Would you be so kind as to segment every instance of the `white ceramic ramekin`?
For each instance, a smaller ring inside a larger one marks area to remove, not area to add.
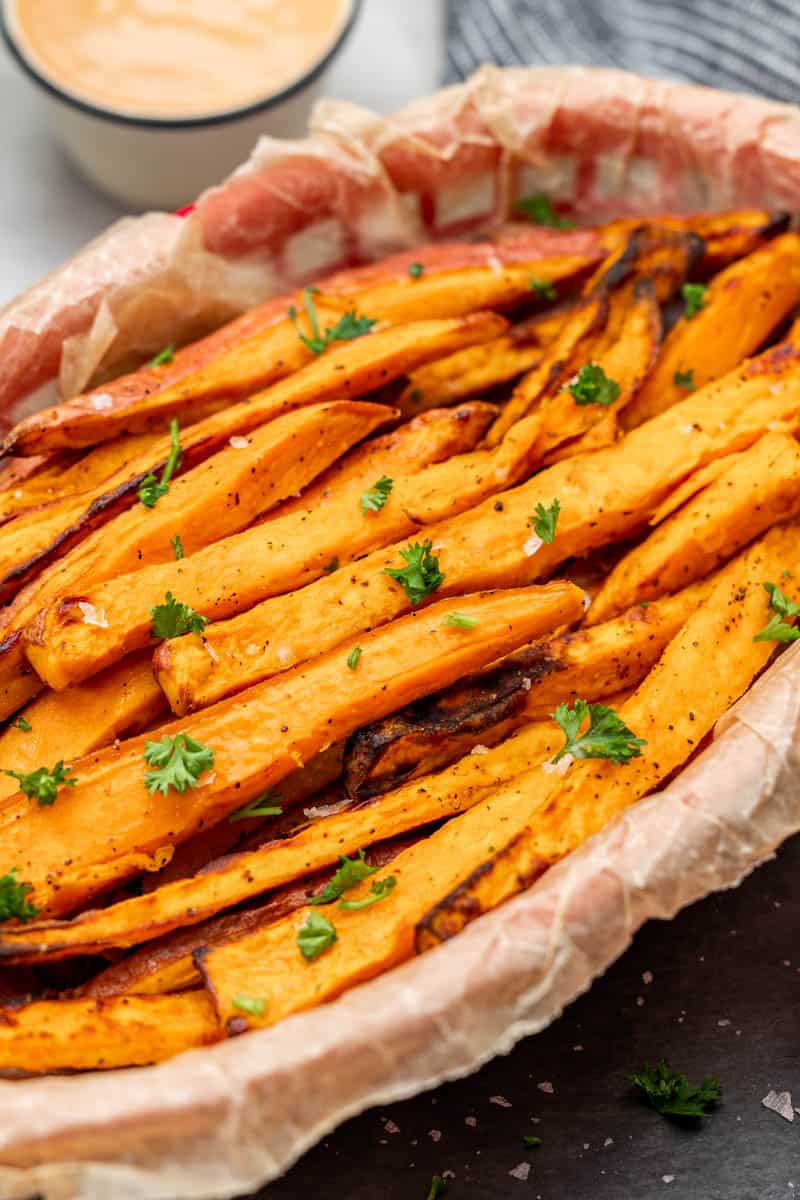
[[[349,0],[343,22],[323,55],[310,69],[289,86],[248,106],[195,118],[160,119],[105,108],[59,86],[28,57],[15,33],[14,0],[2,0],[0,12],[3,37],[17,62],[48,96],[53,128],[69,156],[96,186],[132,209],[177,209],[193,201],[203,189],[221,179],[245,159],[261,134],[295,138],[305,132],[311,107],[321,90],[328,69],[350,33],[360,10],[362,0]]]

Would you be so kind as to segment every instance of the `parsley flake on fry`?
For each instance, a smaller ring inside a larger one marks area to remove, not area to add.
[[[347,659],[347,668],[354,672],[357,668],[362,654],[362,650],[360,646],[356,646],[349,652]]]
[[[575,378],[566,387],[577,405],[584,406],[591,404],[601,404],[609,407],[619,397],[621,389],[618,382],[608,377],[602,367],[596,364],[589,362],[582,367]]]
[[[23,794],[29,798],[37,800],[40,807],[51,806],[55,803],[59,787],[66,786],[72,787],[77,783],[77,779],[69,776],[72,770],[70,766],[65,767],[63,760],[59,760],[50,771],[47,767],[41,767],[29,773],[24,773],[5,769],[3,773],[16,779]]]
[[[23,732],[30,732],[32,728],[31,724],[21,715],[19,715],[9,723],[9,728],[15,728]]]
[[[150,361],[149,366],[154,367],[171,363],[174,358],[175,348],[174,343],[169,343]]]
[[[179,427],[177,419],[172,419],[170,423],[170,432],[171,446],[168,458],[159,481],[152,472],[145,476],[139,485],[138,496],[141,503],[146,507],[154,508],[159,498],[168,492],[171,479],[181,460],[181,449],[179,439]]]
[[[275,790],[270,788],[267,792],[234,811],[228,818],[228,822],[232,823],[243,820],[269,816],[281,815],[283,811],[282,807],[275,802],[282,798]]]
[[[520,213],[534,224],[560,229],[575,229],[575,222],[559,214],[555,210],[547,194],[540,193],[520,198],[514,206],[515,211]]]
[[[338,936],[334,926],[322,913],[312,912],[308,914],[305,924],[298,930],[297,945],[303,958],[310,962],[314,960],[336,942]]]
[[[478,623],[478,618],[457,612],[447,613],[443,624],[451,627],[470,630],[476,627]]]
[[[432,544],[430,540],[420,543],[411,543],[408,548],[400,551],[400,555],[408,565],[402,568],[384,568],[384,572],[402,585],[412,606],[416,606],[441,585],[446,577],[439,571],[439,558],[431,554]]]
[[[375,881],[371,886],[370,892],[367,896],[354,900],[340,900],[338,907],[343,910],[358,911],[389,897],[396,886],[397,880],[395,876],[391,875],[384,879]]]
[[[257,1017],[261,1017],[264,1013],[266,1009],[266,1000],[241,994],[232,996],[232,1005],[237,1009],[251,1016]]]
[[[597,703],[587,703],[581,699],[576,699],[571,710],[567,704],[559,704],[552,716],[565,735],[565,744],[550,761],[555,764],[568,754],[575,758],[604,758],[619,764],[641,755],[641,749],[646,743],[643,739],[637,738],[612,709]],[[589,721],[588,727],[583,733],[579,731],[588,717]]]
[[[673,381],[675,386],[691,392],[695,389],[693,369],[689,369],[685,371],[676,370],[673,377]]]
[[[171,789],[182,794],[195,786],[201,774],[212,767],[214,762],[214,751],[200,742],[183,733],[172,736],[164,736],[158,741],[146,741],[144,748],[145,762],[154,769],[146,773],[144,783],[150,795],[159,790],[165,797]]]
[[[681,288],[681,294],[684,301],[684,317],[689,320],[696,316],[705,306],[705,301],[707,290],[707,286],[701,283],[684,283]]]
[[[340,562],[338,557],[334,556],[323,568],[323,572],[326,574],[331,574],[339,568]]]
[[[177,534],[169,541],[172,548],[175,560],[178,561],[182,560],[185,556],[182,541],[179,534]]]
[[[208,619],[195,611],[188,605],[178,602],[170,591],[166,591],[164,602],[149,609],[151,620],[151,637],[166,641],[190,633],[201,634],[208,624]]]
[[[303,289],[303,303],[312,333],[311,337],[305,336],[299,327],[297,311],[294,305],[290,306],[288,314],[300,339],[309,350],[316,355],[322,354],[333,341],[353,340],[368,333],[376,323],[375,319],[357,315],[355,310],[346,311],[336,324],[321,333],[312,294],[318,289],[307,287]]]
[[[785,595],[777,585],[767,582],[762,585],[769,596],[769,604],[773,611],[773,615],[766,626],[754,636],[754,641],[772,641],[782,643],[794,642],[800,638],[800,630],[794,625],[790,625],[786,619],[795,620],[800,614],[800,605],[794,602]]]
[[[669,1117],[708,1117],[711,1110],[723,1099],[720,1081],[713,1077],[706,1077],[700,1086],[691,1085],[683,1074],[675,1072],[664,1060],[655,1067],[646,1064],[642,1071],[629,1077],[629,1081],[641,1090],[654,1109],[662,1115]]]
[[[418,279],[424,274],[425,268],[423,264],[419,262],[413,262],[408,265],[407,272],[412,279]]]
[[[16,877],[17,869],[13,868],[0,878],[0,922],[16,919],[24,923],[36,917],[41,911],[25,898],[33,891],[32,884],[25,882],[19,882]]]
[[[325,886],[321,893],[307,902],[312,905],[325,905],[339,899],[345,891],[355,886],[364,879],[376,873],[379,868],[373,868],[366,862],[363,850],[359,850],[356,858],[340,857],[340,864],[337,870]]]
[[[541,279],[532,275],[529,280],[529,286],[531,290],[536,292],[539,297],[545,300],[553,300],[557,299],[557,290],[551,281],[546,279]]]
[[[557,523],[561,508],[559,500],[555,497],[548,509],[540,502],[536,505],[535,515],[529,518],[529,524],[533,526],[534,532],[545,543],[550,544],[554,541]]]
[[[361,494],[360,499],[361,512],[365,514],[369,511],[378,512],[384,507],[391,493],[393,486],[393,481],[390,477],[383,475],[369,489]]]

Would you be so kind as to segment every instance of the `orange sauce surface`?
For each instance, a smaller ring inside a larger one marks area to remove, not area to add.
[[[278,91],[299,78],[323,56],[341,28],[350,7],[346,0],[16,0],[12,13],[14,33],[22,51],[41,72],[62,88],[97,105],[133,114],[168,117],[198,116],[250,105]]]

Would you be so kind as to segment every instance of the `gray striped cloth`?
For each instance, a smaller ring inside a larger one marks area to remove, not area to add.
[[[464,78],[482,63],[552,65],[570,63],[623,68],[661,77],[678,78],[737,91],[748,91],[785,101],[800,102],[800,0],[448,0],[448,82]]]

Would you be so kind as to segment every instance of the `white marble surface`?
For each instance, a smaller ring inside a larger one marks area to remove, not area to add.
[[[0,51],[0,110],[4,115],[0,131],[0,230],[0,304],[5,302],[52,269],[124,212],[119,205],[94,191],[74,170],[52,138],[41,95],[16,66],[3,45]],[[365,0],[360,20],[331,73],[328,95],[361,103],[380,111],[389,111],[438,86],[443,60],[443,17],[441,0]]]

